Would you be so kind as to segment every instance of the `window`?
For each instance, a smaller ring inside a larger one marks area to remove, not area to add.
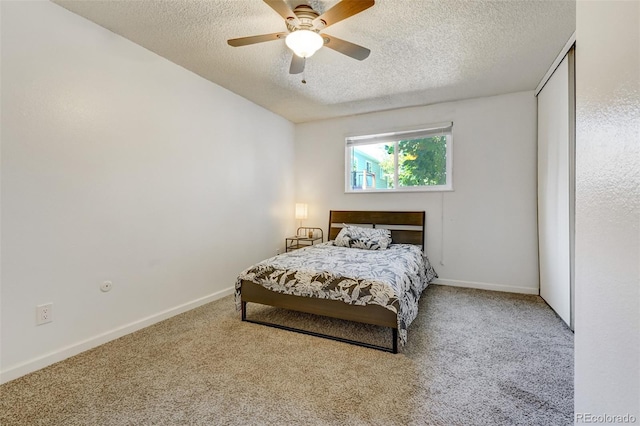
[[[352,166],[346,169],[346,192],[440,191],[453,189],[452,184],[452,122],[429,126],[425,129],[370,135],[346,137],[346,164]]]

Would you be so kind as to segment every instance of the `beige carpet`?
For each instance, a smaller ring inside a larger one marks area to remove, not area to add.
[[[446,287],[432,285],[424,292],[418,317],[409,329],[409,344],[396,355],[240,321],[230,296],[175,317],[29,375],[0,386],[0,425],[389,425],[560,425],[573,423],[573,334],[539,297]],[[380,344],[390,343],[390,330],[250,305],[249,316],[339,334]]]

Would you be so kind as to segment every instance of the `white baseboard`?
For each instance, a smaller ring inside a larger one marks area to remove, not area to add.
[[[234,286],[211,294],[152,315],[71,345],[51,352],[42,356],[27,361],[0,372],[0,384],[10,381],[70,357],[126,335],[182,313],[234,293]]]
[[[507,292],[525,294],[530,294],[539,295],[539,288],[509,286],[498,284],[454,280],[437,278],[431,282],[434,284],[449,286],[469,288],[486,290],[503,292]]]

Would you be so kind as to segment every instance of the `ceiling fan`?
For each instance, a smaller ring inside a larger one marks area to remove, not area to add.
[[[275,40],[284,39],[287,45],[294,53],[290,67],[289,74],[297,74],[303,72],[305,65],[306,58],[311,57],[321,46],[326,46],[336,51],[358,60],[365,60],[369,55],[371,50],[358,45],[320,32],[327,27],[363,11],[374,5],[375,0],[343,0],[322,14],[315,11],[311,6],[304,4],[298,5],[292,10],[284,0],[264,0],[269,6],[285,19],[285,23],[288,31],[231,39],[227,41],[230,46],[237,47]]]

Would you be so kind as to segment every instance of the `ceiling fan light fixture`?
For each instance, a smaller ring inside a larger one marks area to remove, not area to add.
[[[310,30],[301,29],[288,34],[285,40],[286,45],[298,56],[304,58],[310,57],[324,45],[324,39],[317,33]]]

